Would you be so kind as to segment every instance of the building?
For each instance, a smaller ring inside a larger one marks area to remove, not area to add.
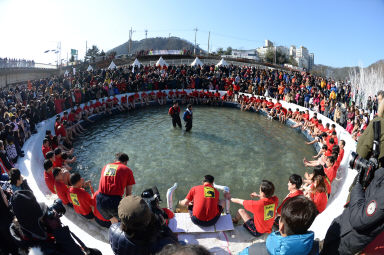
[[[257,61],[261,60],[260,59],[256,50],[239,50],[233,49],[230,57],[235,58],[240,58],[251,59]]]
[[[296,46],[292,45],[289,50],[289,56],[291,56],[296,57]]]
[[[314,65],[314,53],[310,53],[309,56],[309,65],[308,69],[311,70],[313,69]]]
[[[265,40],[265,46],[263,47],[270,48],[268,47],[273,47],[274,46],[272,41],[268,40]]]
[[[306,47],[302,46],[301,46],[297,49],[296,50],[296,57],[302,58],[306,58],[309,59],[309,55],[308,50]]]

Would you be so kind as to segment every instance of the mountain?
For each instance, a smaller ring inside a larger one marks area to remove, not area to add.
[[[356,69],[358,73],[359,72],[359,68],[358,66],[337,68],[329,66],[318,64],[320,65],[314,65],[314,66],[311,72],[314,74],[322,76],[331,77],[336,80],[344,80],[349,79],[349,75],[352,70],[352,69]],[[384,75],[384,60],[380,60],[376,62],[365,68],[363,69],[366,70],[381,69],[381,70]]]
[[[131,46],[131,53],[136,53],[143,50],[145,51],[148,50],[189,50],[193,52],[194,44],[186,40],[176,37],[162,38],[164,37],[157,37],[153,38],[143,39],[139,41],[132,41]],[[109,52],[116,52],[116,55],[128,54],[129,45],[129,41],[128,41],[108,51]]]

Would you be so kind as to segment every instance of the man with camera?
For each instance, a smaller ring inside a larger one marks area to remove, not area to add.
[[[383,232],[384,228],[384,161],[384,100],[383,102],[384,91],[378,91],[379,109],[378,116],[370,123],[365,131],[360,138],[357,145],[357,154],[352,152],[353,158],[350,164],[352,168],[356,169],[358,173],[350,194],[350,201],[346,206],[342,214],[333,221],[328,231],[324,241],[324,245],[321,254],[354,254],[360,252],[378,236]]]
[[[19,190],[11,198],[10,204],[12,205],[12,209],[17,219],[10,227],[12,235],[18,247],[26,251],[31,247],[39,247],[44,254],[52,254],[63,255],[68,254],[77,255],[92,254],[96,255],[101,254],[98,250],[86,247],[82,241],[70,231],[68,227],[61,224],[60,217],[65,214],[66,210],[60,199],[55,200],[52,206],[47,206],[43,203],[38,203],[32,192],[28,190]]]

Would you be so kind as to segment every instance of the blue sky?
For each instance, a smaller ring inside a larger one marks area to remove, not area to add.
[[[233,48],[246,49],[256,48],[263,45],[266,38],[280,45],[303,45],[315,54],[315,63],[329,65],[338,67],[360,65],[366,66],[380,59],[384,59],[384,0],[333,0],[313,1],[296,0],[220,1],[216,0],[206,1],[159,1],[151,0],[147,1],[99,0],[90,1],[67,0],[63,1],[51,0],[0,0],[0,28],[2,32],[0,43],[0,57],[12,57],[33,59],[46,63],[55,61],[56,56],[42,53],[47,49],[56,48],[57,42],[61,41],[62,51],[61,57],[65,59],[71,48],[78,49],[81,58],[85,52],[85,41],[88,41],[88,46],[95,44],[101,49],[108,50],[128,40],[130,26],[134,29],[133,40],[145,39],[144,29],[148,29],[148,37],[163,36],[161,37],[177,36],[194,42],[194,28],[198,27],[197,42],[202,48],[207,49],[208,31],[211,31],[211,49],[232,46]]]

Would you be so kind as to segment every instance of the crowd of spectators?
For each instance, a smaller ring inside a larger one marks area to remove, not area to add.
[[[27,68],[36,66],[34,60],[17,59],[13,58],[0,58],[0,68],[12,68],[27,67]]]
[[[313,173],[306,173],[302,181],[296,176],[289,180],[291,184],[290,194],[306,195],[320,213],[325,209],[331,190],[331,183],[336,177],[338,168],[343,157],[344,141],[338,142],[334,124],[330,126],[318,120],[316,114],[324,114],[346,128],[353,125],[351,132],[357,140],[370,120],[370,112],[374,113],[378,106],[374,99],[363,109],[357,107],[353,100],[350,84],[314,76],[308,73],[291,72],[234,66],[222,67],[211,66],[193,67],[184,66],[156,67],[144,66],[139,69],[121,68],[110,70],[79,71],[70,76],[56,76],[23,84],[10,88],[5,88],[0,91],[0,122],[1,140],[0,149],[2,177],[6,181],[11,174],[11,184],[22,187],[23,179],[14,168],[18,157],[23,157],[22,145],[36,130],[36,124],[56,115],[55,133],[47,132],[42,148],[45,159],[44,174],[46,183],[50,191],[57,194],[65,204],[74,208],[76,212],[88,219],[93,219],[103,227],[109,227],[114,221],[104,217],[98,210],[95,197],[99,193],[93,191],[91,183],[86,181],[77,173],[71,173],[70,164],[76,160],[73,156],[72,141],[84,130],[80,124],[81,120],[91,122],[88,117],[94,114],[106,114],[134,110],[136,104],[147,105],[152,101],[161,105],[172,99],[184,103],[219,105],[226,101],[240,103],[243,110],[265,111],[271,119],[283,121],[290,119],[296,123],[295,128],[302,128],[312,135],[315,141],[324,144],[314,161],[303,160],[305,165],[313,168]],[[279,100],[285,100],[308,108],[316,113],[312,116],[307,112],[283,108]],[[253,225],[245,227],[254,235],[272,232],[272,223],[276,216],[274,211],[262,233]],[[273,196],[274,186],[267,191],[260,188],[260,194],[254,193],[254,197],[269,199]],[[250,220],[243,211],[239,211],[239,216],[236,220]],[[120,206],[119,210],[112,218],[130,217],[120,211]],[[124,96],[119,99],[115,95],[133,91],[131,96]],[[244,204],[245,209],[253,207],[235,198],[233,202]],[[125,156],[119,155],[118,162],[126,164]],[[301,188],[303,182],[303,193],[294,193]],[[243,95],[239,92],[248,92],[251,96]],[[277,99],[275,103],[265,97]],[[129,207],[125,206],[125,210],[136,210]],[[277,197],[273,203],[277,208]],[[136,204],[141,206],[142,202],[138,200]],[[123,233],[130,228],[122,228]],[[219,90],[227,92],[220,95]],[[269,188],[274,185],[268,181]],[[169,234],[170,241],[175,239]],[[84,188],[90,189],[91,195]],[[191,88],[191,92],[184,91]],[[64,111],[64,115],[58,115]],[[85,206],[79,206],[84,202]]]

